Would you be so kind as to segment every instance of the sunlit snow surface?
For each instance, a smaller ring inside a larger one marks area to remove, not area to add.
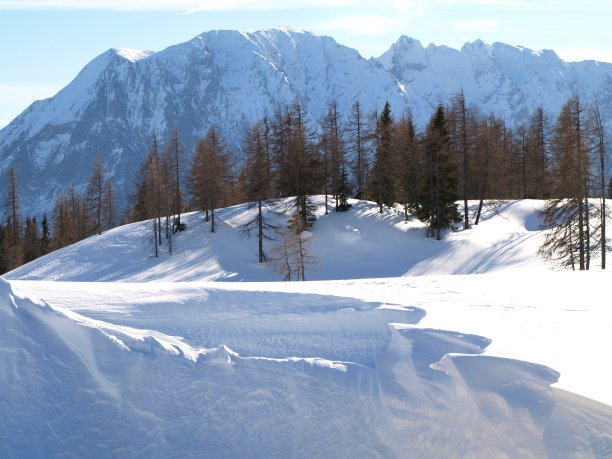
[[[443,241],[425,240],[422,225],[414,220],[404,224],[400,210],[378,214],[375,205],[356,201],[349,214],[322,213],[310,233],[312,252],[318,259],[317,270],[306,275],[317,282],[272,283],[276,275],[256,264],[256,240],[241,237],[236,229],[250,212],[243,205],[221,210],[219,231],[211,236],[197,213],[185,217],[189,229],[174,239],[175,255],[151,259],[145,223],[122,227],[56,252],[8,274],[11,283],[0,283],[0,457],[291,457],[612,458],[612,395],[609,366],[612,330],[608,303],[609,272],[558,273],[534,255],[541,240],[537,212],[541,201],[509,202],[486,214],[478,228],[446,234]]]

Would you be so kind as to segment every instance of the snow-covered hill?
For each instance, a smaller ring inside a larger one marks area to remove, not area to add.
[[[175,239],[175,255],[151,259],[144,223],[121,227],[50,254],[0,279],[0,457],[93,456],[97,457],[300,458],[420,458],[424,457],[599,458],[612,457],[612,400],[609,389],[608,351],[612,343],[610,311],[606,302],[609,272],[558,273],[534,257],[540,236],[536,201],[511,201],[488,213],[478,228],[446,234],[443,241],[426,240],[419,222],[403,223],[399,209],[377,214],[374,204],[355,201],[349,213],[322,213],[311,230],[311,251],[319,260],[319,270],[308,275],[321,279],[346,279],[308,282],[246,282],[275,278],[256,264],[255,240],[240,238],[237,228],[250,212],[244,205],[221,210],[219,231],[212,236],[198,214],[185,216],[189,228]],[[240,280],[244,282],[214,282],[210,280]]]
[[[412,217],[405,223],[402,209],[387,209],[380,215],[375,203],[353,200],[350,212],[325,214],[323,196],[313,198],[318,218],[310,233],[310,252],[318,262],[306,274],[307,280],[327,280],[435,274],[468,274],[515,270],[541,272],[552,268],[536,255],[543,238],[537,213],[543,206],[543,201],[531,200],[505,202],[484,212],[481,224],[468,231],[449,232],[442,241],[425,239],[425,225]],[[49,254],[17,269],[5,276],[10,279],[74,281],[110,281],[133,282],[164,281],[280,281],[279,275],[257,263],[257,239],[241,235],[241,226],[254,217],[256,209],[244,204],[216,211],[220,223],[215,234],[210,234],[210,224],[204,223],[200,213],[191,213],[183,217],[189,230],[176,235],[173,242],[174,254],[170,257],[164,244],[160,258],[154,258],[149,223],[142,222],[120,227]],[[283,224],[287,216],[269,214],[270,221],[278,225]],[[265,251],[269,253],[273,242],[266,241]]]
[[[564,63],[552,51],[538,52],[501,44],[487,45],[479,41],[466,44],[461,51],[431,44],[425,48],[416,40],[403,37],[378,59],[365,60],[354,50],[336,43],[332,38],[316,36],[306,32],[279,29],[247,33],[232,31],[211,31],[156,53],[112,48],[90,62],[71,83],[52,98],[34,103],[0,132],[0,189],[4,189],[7,168],[14,167],[19,182],[23,208],[26,214],[41,214],[49,211],[57,194],[73,184],[79,191],[84,188],[96,154],[100,154],[106,171],[113,177],[121,195],[130,190],[137,167],[148,146],[154,129],[163,143],[175,126],[179,128],[187,153],[191,154],[196,140],[214,123],[238,147],[247,126],[265,114],[272,115],[277,107],[299,101],[306,107],[313,122],[321,119],[329,102],[336,99],[340,113],[348,113],[354,101],[359,100],[365,112],[380,110],[387,100],[397,115],[411,111],[421,126],[429,118],[436,104],[463,88],[468,102],[505,117],[511,122],[522,120],[539,104],[554,115],[572,92],[577,91],[586,99],[599,97],[604,120],[612,120],[612,65],[598,62]]]

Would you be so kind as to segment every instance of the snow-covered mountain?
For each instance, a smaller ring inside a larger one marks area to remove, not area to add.
[[[612,65],[596,62],[564,63],[551,51],[539,52],[498,44],[490,46],[478,41],[465,45],[461,51],[433,45],[424,48],[418,41],[403,37],[378,59],[365,60],[354,50],[336,43],[332,38],[316,36],[306,32],[279,29],[247,33],[232,31],[211,31],[159,52],[111,49],[91,61],[71,83],[52,98],[34,103],[0,132],[0,189],[4,189],[7,168],[15,168],[25,214],[39,214],[50,209],[56,195],[72,184],[81,190],[85,187],[95,155],[100,154],[104,166],[122,193],[130,191],[137,166],[147,149],[154,129],[163,143],[173,128],[178,127],[188,154],[210,125],[216,124],[232,144],[238,146],[247,126],[265,114],[273,114],[277,107],[300,101],[307,109],[313,122],[322,118],[328,103],[335,99],[341,111],[347,113],[354,101],[359,100],[365,112],[379,109],[388,100],[396,114],[412,111],[418,123],[423,124],[439,101],[447,101],[449,95],[463,88],[469,102],[513,120],[527,116],[537,104],[554,113],[574,90],[589,98],[596,95],[601,99],[604,118],[612,119]]]

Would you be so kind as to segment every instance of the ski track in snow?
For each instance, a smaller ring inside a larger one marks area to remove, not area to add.
[[[137,224],[117,229],[57,252],[8,274],[11,283],[0,282],[0,413],[16,413],[0,421],[0,457],[41,457],[61,454],[144,457],[482,457],[545,458],[612,457],[612,412],[606,367],[596,361],[605,359],[610,333],[608,309],[597,300],[604,292],[607,273],[589,273],[588,277],[547,271],[543,266],[525,266],[538,235],[532,212],[537,203],[522,202],[505,205],[500,215],[486,214],[476,243],[463,232],[450,234],[444,244],[406,243],[423,237],[416,222],[406,224],[391,211],[379,216],[371,205],[356,202],[351,214],[322,216],[314,227],[312,247],[323,267],[312,277],[324,278],[342,267],[351,279],[300,283],[254,282],[213,282],[209,280],[242,280],[250,275],[265,281],[272,274],[244,261],[247,243],[232,231],[246,215],[239,206],[222,211],[220,233],[202,240],[176,238],[177,255],[156,260],[138,257],[145,226]],[[370,278],[385,262],[390,278]],[[200,230],[194,214],[187,232]],[[443,261],[431,253],[454,252]],[[336,238],[326,253],[321,241]],[[608,405],[583,398],[565,390],[587,395]],[[488,272],[480,275],[444,275],[448,273]],[[117,248],[133,250],[119,259]],[[358,260],[369,259],[369,274]],[[407,277],[393,277],[403,269]],[[397,248],[400,237],[407,247]]]

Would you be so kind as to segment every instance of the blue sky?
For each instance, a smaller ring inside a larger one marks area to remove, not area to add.
[[[554,49],[565,60],[597,59],[612,62],[612,1],[606,0],[375,0],[257,0],[0,0],[0,127],[4,126],[35,100],[50,97],[71,81],[85,64],[109,48],[123,47],[158,51],[170,45],[186,41],[205,31],[216,29],[234,29],[248,31],[285,26],[331,36],[340,43],[355,48],[365,57],[380,55],[404,34],[424,42],[460,48],[465,42],[481,39],[490,44],[497,41],[539,49]]]

